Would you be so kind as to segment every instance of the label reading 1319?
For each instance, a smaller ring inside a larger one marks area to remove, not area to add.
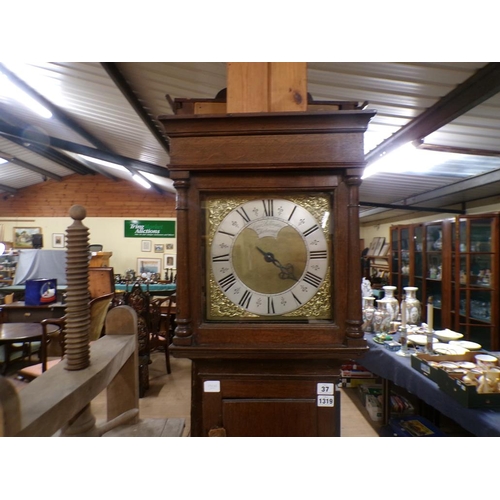
[[[334,405],[334,396],[318,396],[317,399],[317,406],[320,407],[333,407]]]

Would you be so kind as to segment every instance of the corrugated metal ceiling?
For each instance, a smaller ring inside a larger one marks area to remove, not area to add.
[[[221,62],[187,63],[175,62],[131,62],[109,63],[87,62],[18,63],[4,66],[51,105],[56,113],[51,120],[44,119],[0,93],[0,152],[61,176],[77,173],[105,172],[110,176],[131,178],[134,171],[141,171],[153,181],[158,191],[174,191],[168,176],[168,142],[156,117],[173,113],[165,95],[175,98],[212,98],[226,86],[226,64]],[[308,66],[308,91],[315,100],[342,100],[368,102],[368,108],[377,111],[365,135],[365,151],[370,164],[387,145],[388,150],[395,146],[398,135],[422,120],[432,132],[423,137],[412,138],[442,149],[457,148],[460,152],[477,153],[458,156],[422,173],[379,173],[364,180],[360,190],[360,201],[378,205],[419,203],[421,207],[430,206],[443,209],[471,200],[495,195],[498,187],[494,172],[500,170],[500,96],[496,94],[496,67],[485,78],[485,98],[475,97],[475,101],[440,121],[428,115],[429,110],[449,103],[452,95],[457,103],[461,97],[452,94],[468,81],[472,83],[477,74],[489,69],[495,63],[445,62],[441,63],[327,62],[310,62]],[[43,175],[8,163],[0,166],[0,185],[17,189],[43,181]],[[40,149],[27,149],[22,141],[12,142],[12,134],[42,131],[33,142],[58,139],[55,150],[67,160],[63,161],[54,153],[50,156],[40,154]],[[77,153],[89,151],[109,160],[122,160],[129,171],[122,173],[78,159]],[[401,211],[383,207],[361,206],[362,221],[371,223],[396,217]],[[444,190],[453,182],[458,182],[452,193]],[[468,187],[468,191],[460,191],[460,186]]]

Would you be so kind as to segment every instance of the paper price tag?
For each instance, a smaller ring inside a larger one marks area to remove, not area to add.
[[[318,396],[317,399],[317,406],[320,407],[333,407],[334,405],[334,397],[333,395],[331,396]]]
[[[216,380],[206,380],[208,381],[204,381],[204,392],[220,392],[220,381]]]

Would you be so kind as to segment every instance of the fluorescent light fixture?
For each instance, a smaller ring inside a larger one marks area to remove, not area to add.
[[[44,118],[51,118],[53,113],[17,86],[4,74],[0,71],[0,93],[6,96],[13,98],[29,108]]]
[[[5,159],[0,157],[0,165],[8,162],[9,161]]]
[[[90,162],[106,167],[113,168],[121,171],[128,172],[130,171],[123,166],[119,164],[96,158],[80,154],[79,156],[84,159]]]
[[[426,172],[433,167],[443,163],[450,159],[458,157],[456,153],[447,153],[417,149],[412,143],[408,143],[380,158],[365,168],[362,180],[380,172],[401,174],[399,173],[412,173],[417,174]]]
[[[148,189],[151,188],[151,184],[148,183],[146,179],[145,179],[141,176],[137,174],[134,174],[132,177],[134,181],[146,188]]]

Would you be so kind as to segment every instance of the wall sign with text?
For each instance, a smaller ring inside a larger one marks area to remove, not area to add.
[[[175,227],[176,221],[155,221],[125,220],[124,235],[125,237],[150,238],[175,238]]]

